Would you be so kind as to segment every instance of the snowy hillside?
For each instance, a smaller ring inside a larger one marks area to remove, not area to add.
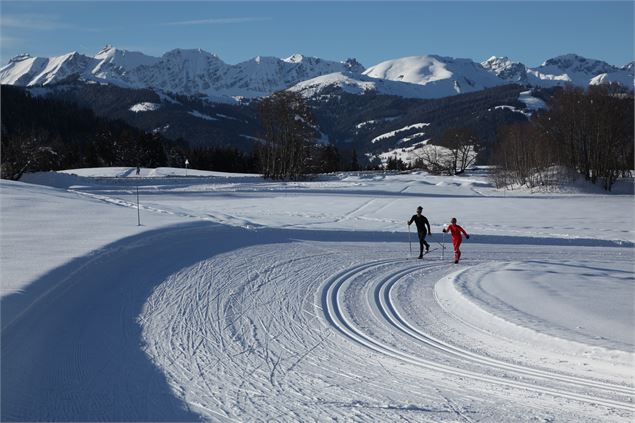
[[[367,92],[374,92],[381,95],[392,95],[406,98],[427,99],[438,98],[457,93],[448,94],[437,86],[432,84],[426,86],[417,84],[374,78],[362,74],[342,73],[338,72],[313,78],[299,83],[289,88],[290,90],[299,92],[306,97],[313,97],[322,95],[333,88],[338,88],[345,92],[353,94],[363,94]]]
[[[25,175],[25,182],[0,181],[2,294],[2,367],[0,412],[6,421],[321,421],[326,420],[392,422],[402,420],[445,422],[468,421],[633,421],[634,298],[632,181],[623,185],[628,194],[559,193],[499,192],[479,173],[457,177],[440,177],[423,174],[348,173],[299,182],[263,181],[260,177],[167,168],[143,169],[138,177],[132,168],[93,168]],[[430,252],[421,260],[412,259],[419,247],[405,224],[420,204],[431,223]],[[461,263],[453,264],[448,236],[440,231],[453,215],[472,236],[463,242]],[[136,187],[139,191],[141,226],[137,226]],[[589,230],[589,216],[600,216]]]
[[[413,134],[412,129],[419,130],[427,127],[431,124],[427,123],[415,123],[402,128],[397,129],[380,135],[372,139],[371,142],[373,144],[384,140],[393,138],[399,136],[403,138],[397,140],[397,144],[405,143],[414,139],[415,138],[425,136],[426,132],[417,132]],[[407,137],[402,137],[405,133],[409,133]]]

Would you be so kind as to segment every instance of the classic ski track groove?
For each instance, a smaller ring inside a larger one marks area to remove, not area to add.
[[[395,303],[392,299],[391,292],[401,278],[412,271],[396,273],[381,282],[375,289],[375,299],[380,306],[380,310],[386,319],[395,327],[415,339],[442,351],[452,354],[458,357],[481,363],[488,366],[533,377],[565,383],[577,384],[592,388],[608,390],[625,395],[635,395],[635,390],[628,387],[562,374],[557,375],[538,369],[506,362],[478,354],[446,343],[418,329],[404,318],[399,312]]]
[[[500,385],[564,398],[629,411],[635,410],[635,405],[627,402],[600,398],[559,389],[535,386],[529,383],[501,378],[453,367],[415,356],[395,348],[369,336],[360,329],[343,313],[341,301],[344,286],[351,282],[354,277],[370,269],[387,264],[400,262],[403,260],[387,259],[358,265],[338,273],[325,281],[321,288],[321,300],[324,316],[331,325],[347,338],[367,348],[402,361],[427,369]],[[564,375],[554,376],[539,370],[502,362],[475,354],[440,342],[422,332],[410,329],[410,325],[400,317],[390,299],[390,291],[397,281],[409,273],[422,269],[422,265],[418,263],[392,273],[381,280],[375,290],[375,302],[384,316],[395,327],[427,345],[467,360],[499,369],[513,372],[524,376],[529,375],[533,377],[565,383],[573,383],[604,390],[608,389],[613,391],[629,395],[633,392],[623,387]],[[448,265],[444,263],[431,265],[427,268]],[[382,300],[381,293],[385,296]]]

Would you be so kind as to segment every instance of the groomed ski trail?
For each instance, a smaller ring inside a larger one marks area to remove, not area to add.
[[[531,361],[521,364],[495,356],[496,352],[479,352],[439,335],[438,321],[456,326],[456,319],[449,314],[436,315],[441,308],[433,293],[436,282],[457,270],[450,262],[406,260],[402,244],[386,244],[379,248],[386,260],[376,260],[378,248],[376,244],[290,241],[256,245],[231,254],[219,255],[169,277],[153,294],[142,313],[146,351],[158,367],[164,369],[175,394],[204,417],[226,421],[258,419],[268,415],[280,420],[336,418],[385,421],[414,414],[436,422],[455,419],[528,420],[554,412],[569,419],[624,421],[632,415],[632,388],[622,379],[602,374],[590,375]],[[424,286],[430,295],[417,299],[435,311],[411,313],[416,301],[404,292]],[[560,248],[548,247],[550,254],[562,253]],[[479,264],[473,259],[468,264]]]

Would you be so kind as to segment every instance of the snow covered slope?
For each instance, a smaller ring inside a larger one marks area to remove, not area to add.
[[[86,69],[92,68],[97,62],[93,59],[75,52],[63,55],[47,58],[32,57],[28,55],[22,55],[12,59],[8,65],[0,69],[0,82],[5,83],[12,83],[15,85],[45,85],[61,81],[72,75],[80,75],[86,73]]]
[[[96,168],[28,175],[26,179],[58,188],[0,180],[2,297],[1,414],[6,421],[362,421],[385,422],[402,421],[603,421],[632,422],[635,347],[631,298],[634,294],[632,190],[628,195],[584,193],[531,195],[528,191],[500,193],[480,173],[458,177],[368,172],[324,176],[310,181],[265,181],[256,176],[195,171],[196,176],[184,176],[185,169],[145,169],[136,177],[133,168]],[[410,260],[405,221],[421,203],[432,224],[432,251],[422,260]],[[453,265],[440,227],[455,215],[472,236],[462,244],[463,261]],[[136,191],[139,186],[142,226],[137,226]],[[588,215],[600,216],[590,229]]]

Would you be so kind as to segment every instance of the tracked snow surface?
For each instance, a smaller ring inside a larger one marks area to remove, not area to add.
[[[635,340],[633,336],[635,285],[632,180],[619,184],[610,196],[581,184],[555,193],[498,192],[478,170],[460,177],[439,177],[420,172],[407,174],[353,173],[324,176],[305,182],[272,182],[253,176],[170,168],[142,169],[139,177],[133,168],[103,168],[24,175],[23,182],[1,181],[1,412],[3,421],[261,421],[466,422],[541,421],[630,422],[633,418]],[[431,252],[417,261],[416,231],[405,224],[420,204],[432,225]],[[449,240],[440,230],[454,216],[472,236],[463,242],[461,264],[452,264]],[[135,208],[138,188],[141,208]]]

